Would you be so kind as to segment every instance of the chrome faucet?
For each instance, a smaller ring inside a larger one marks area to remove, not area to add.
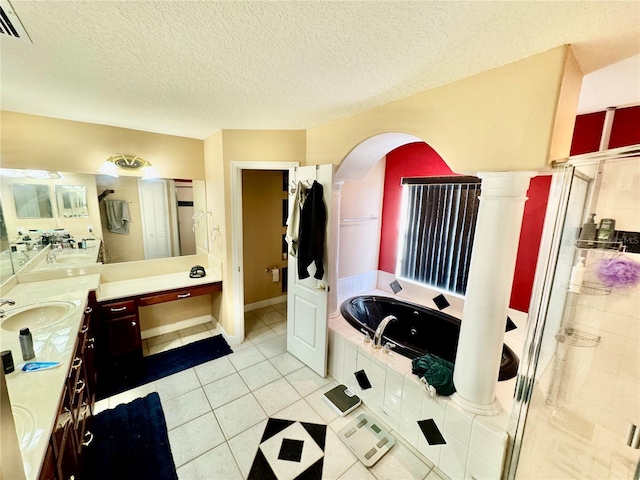
[[[10,299],[0,299],[0,306],[8,305],[12,306],[15,305],[15,301],[14,301]],[[5,317],[5,313],[4,310],[0,309],[0,318],[4,318]]]
[[[384,331],[389,323],[398,320],[394,315],[389,315],[383,319],[378,326],[374,334],[373,343],[372,347],[375,349],[380,349],[382,346],[382,338]]]

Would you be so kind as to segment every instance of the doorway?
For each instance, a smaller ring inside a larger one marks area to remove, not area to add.
[[[243,283],[245,322],[245,334],[250,340],[260,336],[266,339],[274,339],[276,335],[286,335],[287,248],[284,240],[288,210],[288,170],[268,170],[246,169],[242,171],[243,270],[245,274]]]
[[[233,283],[235,292],[233,296],[234,328],[234,343],[242,343],[245,338],[245,292],[244,288],[246,275],[250,275],[249,271],[245,276],[244,249],[244,239],[246,235],[243,214],[245,208],[243,200],[243,172],[248,171],[277,171],[281,180],[283,171],[288,171],[298,166],[298,162],[231,162],[232,233],[232,253]],[[265,272],[266,268],[274,267],[273,263],[261,266],[262,271],[258,272],[261,277],[268,280],[271,273]],[[280,206],[284,197],[282,180],[279,181],[280,189],[278,193],[273,194],[279,198]],[[254,301],[250,308],[264,308]],[[281,281],[283,277],[281,269],[279,273]],[[272,307],[267,302],[264,307]],[[282,231],[282,218],[279,217]],[[281,253],[281,246],[277,250]],[[261,234],[257,233],[259,239]]]

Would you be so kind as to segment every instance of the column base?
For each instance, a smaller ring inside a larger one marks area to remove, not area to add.
[[[467,400],[462,397],[456,392],[450,398],[458,405],[467,411],[474,414],[486,416],[495,416],[500,412],[502,408],[500,403],[498,399],[494,397],[494,402],[488,405],[480,404],[475,403]]]
[[[328,317],[333,319],[339,317],[341,314],[340,310],[338,307],[336,310],[328,314]]]

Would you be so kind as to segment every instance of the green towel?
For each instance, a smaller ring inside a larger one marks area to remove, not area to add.
[[[448,396],[456,392],[453,382],[453,372],[454,366],[452,363],[437,356],[428,353],[425,355],[412,360],[412,373],[424,378],[428,385],[433,386],[438,394],[444,396]]]

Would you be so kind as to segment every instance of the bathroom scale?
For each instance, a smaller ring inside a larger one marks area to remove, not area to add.
[[[340,416],[344,416],[346,415],[358,407],[361,403],[361,399],[344,385],[339,385],[323,394],[326,401],[337,411]]]
[[[395,438],[392,436],[371,417],[363,413],[339,431],[338,436],[343,443],[348,447],[365,466],[371,467],[377,463],[396,443]]]

